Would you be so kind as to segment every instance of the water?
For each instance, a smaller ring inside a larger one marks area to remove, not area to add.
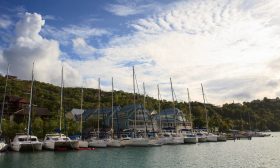
[[[68,168],[99,168],[97,167],[108,168],[112,167],[121,168],[144,168],[153,167],[157,168],[168,167],[176,168],[195,167],[224,168],[232,167],[257,168],[265,168],[280,167],[280,133],[272,133],[272,137],[254,138],[251,140],[243,140],[214,143],[206,143],[190,145],[163,146],[161,147],[137,147],[115,148],[97,149],[93,151],[79,151],[57,152],[46,151],[31,153],[22,153],[14,152],[0,153],[0,168],[52,168],[56,167],[61,168],[63,167]]]

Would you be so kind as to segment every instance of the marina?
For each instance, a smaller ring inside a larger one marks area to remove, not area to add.
[[[109,148],[98,148],[94,150],[82,150],[80,151],[74,150],[59,152],[53,152],[47,151],[23,153],[13,152],[0,153],[0,167],[18,167],[19,162],[22,168],[34,168],[40,166],[41,168],[54,167],[67,167],[71,168],[94,167],[117,167],[115,168],[128,167],[142,168],[153,167],[172,167],[176,168],[191,167],[191,168],[198,167],[252,167],[277,168],[280,163],[278,158],[280,152],[276,146],[280,146],[280,132],[272,132],[270,137],[259,138],[259,137],[249,140],[229,141],[218,143],[201,143],[185,145],[164,145],[160,147],[139,147]]]

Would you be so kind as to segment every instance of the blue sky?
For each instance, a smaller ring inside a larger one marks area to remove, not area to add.
[[[214,1],[200,0],[177,1],[169,0],[154,1],[142,0],[120,0],[114,1],[94,0],[74,1],[64,0],[60,1],[2,0],[0,4],[0,72],[4,74],[6,65],[11,63],[11,73],[22,79],[30,79],[31,64],[35,59],[35,71],[36,79],[45,82],[49,82],[58,85],[60,80],[60,70],[62,63],[65,68],[65,85],[78,87],[82,85],[93,88],[97,88],[97,78],[101,78],[103,90],[110,90],[110,78],[114,76],[116,89],[132,92],[132,67],[134,64],[139,84],[145,81],[147,94],[156,98],[157,92],[156,85],[160,84],[163,98],[171,100],[169,78],[172,77],[177,98],[181,101],[186,101],[187,89],[189,87],[193,100],[202,101],[200,82],[205,85],[206,94],[209,102],[219,104],[232,101],[239,102],[266,97],[275,97],[280,95],[279,79],[280,51],[280,3],[276,0],[218,0]]]

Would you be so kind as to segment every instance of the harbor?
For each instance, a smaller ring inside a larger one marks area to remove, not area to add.
[[[188,167],[192,168],[199,167],[252,167],[277,168],[279,164],[278,156],[280,155],[279,150],[275,147],[280,145],[280,136],[279,132],[272,132],[270,137],[258,138],[254,138],[251,140],[243,140],[237,141],[229,140],[225,142],[217,143],[201,143],[186,145],[166,145],[159,147],[144,147],[104,148],[98,148],[92,151],[81,151],[53,152],[49,151],[21,153],[16,152],[0,153],[0,167],[11,167],[34,168],[40,166],[41,168],[54,167],[67,167],[71,168],[94,167],[98,168],[105,167],[113,167],[117,168],[122,167],[133,167],[137,168],[152,167],[172,167],[177,168]]]

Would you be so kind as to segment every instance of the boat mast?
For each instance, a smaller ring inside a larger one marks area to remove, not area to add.
[[[80,121],[80,125],[81,139],[82,137],[83,123],[82,124],[83,120],[83,116],[82,118],[83,114],[83,96],[84,92],[83,91],[83,86],[81,89],[81,112]]]
[[[145,134],[147,137],[148,132],[147,123],[146,124],[145,113],[145,109],[146,95],[145,87],[145,83],[143,81],[143,91],[144,93],[143,98],[144,96],[143,101],[143,117],[146,131],[145,129]],[[154,133],[154,130],[153,131]]]
[[[2,106],[1,110],[0,125],[0,136],[2,133],[2,121],[4,110],[5,101],[7,88],[7,85],[9,73],[10,64],[8,64],[7,69],[6,78],[4,92]]]
[[[63,67],[62,65],[61,74],[61,95],[60,99],[61,97],[60,102],[60,134],[61,136],[62,122],[62,118],[63,104],[63,89],[64,85],[63,78]]]
[[[31,125],[30,126],[31,122],[31,117],[32,103],[33,90],[34,76],[34,63],[33,61],[32,70],[32,79],[30,93],[29,109],[28,120],[27,136],[28,135],[32,134],[31,133],[30,129]]]
[[[111,113],[112,116],[111,121],[112,119],[111,124],[112,138],[114,137],[114,124],[113,126],[114,122],[114,89],[113,76],[112,78],[112,115]]]
[[[136,135],[136,102],[135,98],[136,100],[135,93],[135,74],[134,65],[133,68],[133,93],[134,99],[133,97],[134,109],[134,138]]]
[[[161,122],[161,118],[160,109],[160,104],[161,106],[160,101],[160,95],[159,84],[157,85],[158,93],[158,109],[159,113],[158,111],[159,117],[159,127],[160,133],[162,128]]]
[[[98,78],[98,117],[97,115],[98,121],[98,131],[97,129],[98,135],[98,139],[99,137],[99,128],[100,130],[99,125],[99,121],[100,107],[100,103],[101,99],[100,101],[101,97],[101,91],[100,82],[100,78]]]
[[[175,107],[174,96],[174,92],[172,82],[171,76],[170,78],[171,89],[172,95],[173,108],[174,116],[174,126],[176,134],[177,132],[177,122],[176,124],[177,116]]]
[[[205,95],[202,83],[201,84],[202,91],[204,103],[204,107],[206,118],[206,129],[208,133],[208,112],[206,108],[205,97]]]
[[[189,93],[189,89],[187,88],[188,99],[189,113],[190,117],[189,115],[190,119],[190,120],[192,128],[193,128],[192,116],[191,107],[191,101]]]

